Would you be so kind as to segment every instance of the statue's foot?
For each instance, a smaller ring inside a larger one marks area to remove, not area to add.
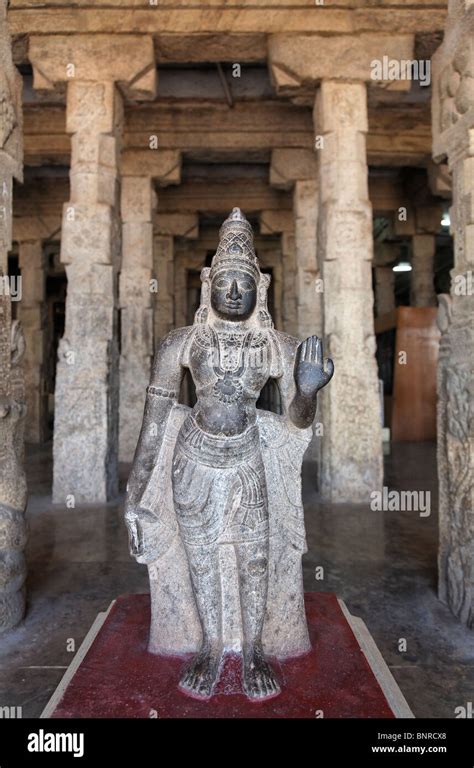
[[[220,665],[222,654],[221,650],[207,648],[201,650],[193,659],[190,664],[186,669],[179,683],[180,687],[192,696],[206,699],[211,697],[219,675]]]
[[[280,692],[280,688],[278,684],[274,673],[270,666],[266,661],[261,647],[255,647],[249,652],[244,654],[243,665],[243,687],[245,692],[248,697],[254,700],[260,700],[277,696]]]

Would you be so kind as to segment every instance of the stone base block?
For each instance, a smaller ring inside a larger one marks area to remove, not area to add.
[[[178,681],[189,655],[181,657],[163,657],[147,652],[150,617],[149,595],[125,595],[114,601],[107,612],[99,615],[42,716],[57,718],[189,718],[388,718],[413,716],[401,692],[362,621],[350,615],[344,603],[330,593],[306,593],[305,600],[312,650],[304,656],[282,662],[272,661],[283,691],[278,697],[262,702],[251,702],[242,694],[240,684],[240,657],[232,653],[226,656],[215,696],[209,701],[198,701],[178,690]]]

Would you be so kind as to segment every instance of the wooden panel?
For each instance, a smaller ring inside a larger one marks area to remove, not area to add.
[[[398,307],[397,312],[397,332],[394,368],[394,380],[392,422],[392,441],[419,441],[436,439],[436,380],[440,330],[436,326],[437,307],[420,308],[408,307]],[[402,363],[404,352],[406,356],[406,364]]]

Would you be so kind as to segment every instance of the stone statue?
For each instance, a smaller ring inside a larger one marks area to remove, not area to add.
[[[146,401],[143,424],[128,485],[125,514],[132,554],[149,568],[152,610],[149,651],[162,654],[178,654],[197,651],[179,684],[188,694],[206,699],[212,695],[221,670],[224,652],[240,651],[242,659],[243,689],[250,699],[259,700],[279,694],[279,684],[265,656],[285,658],[306,653],[310,648],[304,609],[301,556],[306,550],[300,479],[303,454],[311,438],[317,393],[333,376],[333,361],[323,360],[321,340],[314,335],[302,342],[274,329],[266,304],[270,278],[260,272],[254,249],[251,225],[236,207],[220,229],[220,241],[210,269],[203,269],[201,303],[192,326],[171,331],[161,342],[155,356]],[[282,416],[255,408],[261,391],[270,378],[278,382],[283,408]],[[197,403],[192,409],[177,403],[185,369],[189,369],[196,388]]]

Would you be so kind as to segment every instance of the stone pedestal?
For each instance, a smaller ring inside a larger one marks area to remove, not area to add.
[[[42,718],[98,717],[259,718],[412,718],[413,714],[363,622],[350,614],[344,604],[332,594],[306,592],[305,603],[312,648],[308,654],[282,662],[272,661],[278,676],[286,681],[282,693],[275,699],[253,703],[241,692],[240,665],[236,654],[227,655],[218,688],[210,701],[193,699],[178,690],[177,682],[189,655],[167,657],[147,652],[149,617],[149,595],[123,596],[113,603],[107,614],[100,614],[55,693],[42,714]],[[94,697],[87,694],[91,690],[95,691]]]
[[[451,295],[440,297],[438,319],[441,335],[438,375],[438,431],[439,523],[440,538],[439,555],[439,594],[442,601],[447,603],[455,615],[470,627],[474,627],[474,519],[472,515],[474,447],[473,389],[474,329],[473,323],[474,311],[473,273],[474,269],[474,97],[472,88],[474,65],[474,8],[472,4],[457,0],[451,3],[444,41],[433,57],[433,156],[436,163],[447,159],[452,175],[451,229],[454,239],[454,267],[451,273]]]
[[[322,82],[317,95],[314,118],[317,135],[324,136],[324,146],[319,152],[319,178],[320,204],[318,228],[318,252],[324,283],[323,301],[325,342],[327,353],[333,359],[337,373],[330,391],[323,392],[322,491],[324,497],[334,502],[366,502],[372,491],[382,489],[382,439],[373,318],[373,301],[371,267],[373,247],[371,206],[368,197],[368,175],[365,138],[367,131],[367,92],[364,83],[352,83],[326,80]]]
[[[395,295],[394,291],[395,275],[391,266],[375,267],[375,280],[376,302],[376,314],[379,316],[392,312],[395,308]]]
[[[436,247],[436,242],[434,234],[415,234],[412,239],[412,267],[410,293],[410,305],[416,307],[421,307],[436,306],[436,295],[434,287],[434,259]]]
[[[146,387],[149,379],[151,361],[153,353],[153,257],[153,228],[152,217],[156,199],[151,178],[139,176],[125,176],[122,180],[121,203],[122,225],[122,265],[120,277],[121,343],[120,370],[120,395],[119,460],[126,462],[132,461],[138,439],[144,404]]]
[[[22,282],[22,298],[19,308],[19,314],[22,324],[26,344],[24,364],[27,411],[25,426],[25,441],[38,444],[46,440],[47,432],[48,400],[45,375],[46,353],[47,344],[45,314],[45,266],[41,239],[31,242],[21,242],[19,248],[19,260]]]

